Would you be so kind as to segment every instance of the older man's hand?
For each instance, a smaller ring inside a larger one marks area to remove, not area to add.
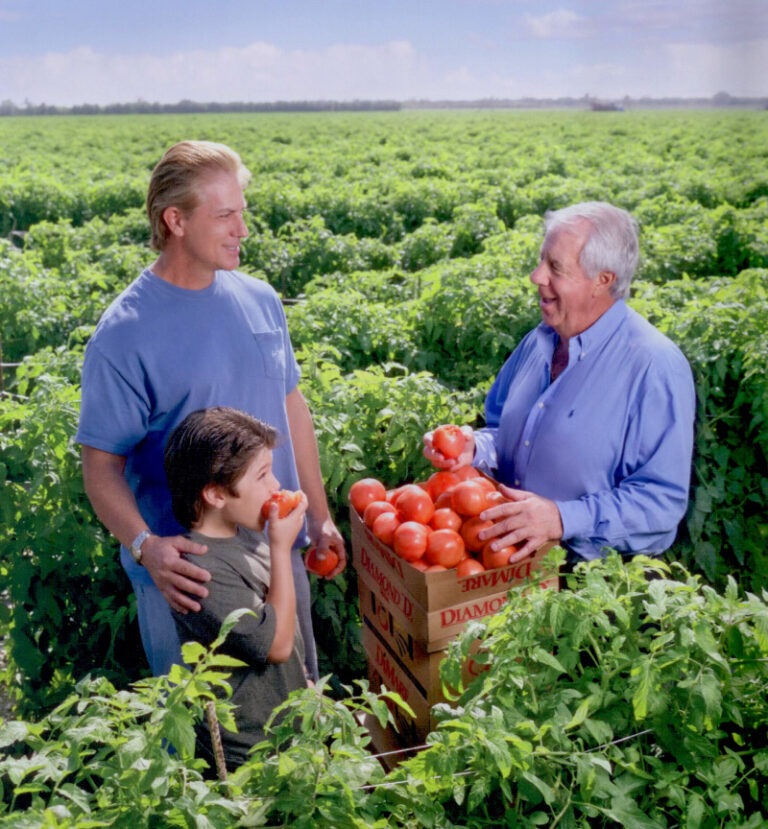
[[[433,437],[434,431],[430,431],[424,434],[423,439],[424,445],[423,454],[436,469],[455,471],[465,466],[471,465],[474,457],[475,449],[474,430],[467,425],[459,427],[465,438],[465,445],[460,455],[456,458],[448,458],[433,446]]]
[[[500,485],[499,490],[510,501],[487,509],[482,512],[480,517],[494,522],[494,526],[482,531],[478,536],[482,540],[494,539],[492,548],[498,550],[506,546],[524,544],[509,561],[517,561],[531,554],[546,542],[559,541],[562,537],[563,529],[560,514],[556,504],[550,500],[530,492]]]

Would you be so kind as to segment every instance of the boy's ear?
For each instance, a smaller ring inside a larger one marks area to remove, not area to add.
[[[219,484],[209,483],[202,489],[201,496],[203,502],[206,506],[218,509],[223,508],[225,501],[225,494],[223,489]]]

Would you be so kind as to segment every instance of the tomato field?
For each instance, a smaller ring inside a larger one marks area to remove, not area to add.
[[[686,622],[682,603],[668,629],[681,653],[686,641],[699,643],[700,706],[692,704],[684,722],[708,734],[741,716],[751,729],[763,721],[762,752],[745,771],[742,745],[686,744],[678,793],[643,823],[628,804],[646,782],[611,791],[604,766],[584,758],[570,772],[595,812],[557,798],[561,771],[533,767],[534,731],[501,748],[492,733],[493,709],[468,690],[461,703],[478,711],[474,743],[459,725],[440,732],[440,750],[419,756],[412,775],[454,775],[458,756],[475,770],[492,765],[502,782],[492,793],[476,783],[422,789],[407,806],[394,794],[342,795],[314,818],[340,825],[390,825],[381,815],[427,814],[438,803],[454,803],[424,825],[445,825],[505,797],[504,782],[518,768],[533,811],[518,808],[519,825],[551,825],[550,806],[570,827],[598,817],[639,826],[685,825],[697,811],[717,822],[686,825],[763,825],[748,819],[766,807],[765,709],[754,698],[767,673],[725,678],[715,639],[736,659],[764,665],[768,649],[768,611],[760,597],[768,582],[768,112],[414,112],[348,114],[121,116],[0,119],[0,630],[8,654],[4,678],[23,716],[46,717],[88,672],[102,677],[76,692],[93,701],[108,694],[99,682],[123,687],[146,674],[129,586],[117,562],[116,543],[95,518],[83,491],[76,431],[82,351],[104,307],[153,259],[143,204],[150,171],[168,145],[188,137],[225,142],[238,151],[254,176],[246,192],[250,236],[243,244],[242,271],[268,280],[285,299],[291,336],[302,370],[301,388],[313,412],[327,493],[341,529],[347,530],[347,495],[354,480],[370,475],[390,486],[426,478],[431,471],[421,453],[423,433],[440,423],[482,425],[482,399],[506,356],[540,317],[529,275],[538,260],[543,212],[583,200],[605,200],[630,210],[641,224],[641,262],[629,303],[680,346],[693,367],[697,396],[696,439],[690,507],[667,559],[684,565],[679,590],[649,587],[640,576],[633,588],[654,607],[672,607],[685,592],[701,616]],[[350,572],[329,583],[312,579],[321,671],[332,675],[333,696],[364,673],[354,577]],[[566,718],[550,751],[565,751],[566,731],[607,744],[619,733],[618,688],[603,687],[602,703],[585,685],[570,687],[581,707]],[[546,662],[538,651],[556,648],[578,660],[623,657],[605,642],[587,655],[568,620],[582,612],[565,598],[526,598],[531,613],[558,614],[549,646],[519,640],[520,658]],[[684,683],[684,677],[630,674],[637,730],[668,707],[686,708],[661,682]],[[584,593],[584,606],[621,627],[620,578],[606,565],[606,588]],[[278,799],[276,784],[287,772],[259,754],[259,772],[242,785],[245,796]],[[716,807],[691,780],[696,767],[726,788]],[[628,779],[640,768],[655,776],[650,749],[641,759],[615,749]],[[496,666],[504,682],[521,683],[511,661]],[[19,773],[0,770],[4,804]],[[49,729],[74,727],[75,711],[67,709]],[[333,709],[322,722],[343,730],[346,713]],[[614,719],[589,719],[610,696]],[[634,615],[626,622],[641,640],[648,632]],[[140,718],[138,702],[125,698],[123,714]],[[544,682],[573,665],[544,666]],[[201,795],[195,810],[224,809]],[[665,747],[678,739],[667,713]],[[491,621],[490,633],[512,648]],[[34,802],[34,786],[22,796]]]

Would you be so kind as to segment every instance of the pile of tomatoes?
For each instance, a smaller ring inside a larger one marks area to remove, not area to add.
[[[349,495],[350,503],[366,525],[381,542],[392,547],[395,553],[418,569],[427,572],[455,569],[460,578],[506,565],[517,548],[510,546],[494,552],[490,547],[491,540],[484,542],[478,537],[481,531],[492,526],[493,522],[479,518],[480,512],[506,500],[494,483],[470,466],[455,471],[435,471],[424,484],[406,484],[388,492],[381,482],[373,478],[364,478],[352,485]]]

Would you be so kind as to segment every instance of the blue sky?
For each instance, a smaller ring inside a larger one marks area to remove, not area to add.
[[[186,0],[48,0],[0,0],[0,100],[65,105],[137,100],[173,102],[186,98],[201,101],[250,101],[385,98],[472,99],[482,97],[536,97],[709,96],[721,90],[736,95],[768,95],[768,0],[421,0]]]

